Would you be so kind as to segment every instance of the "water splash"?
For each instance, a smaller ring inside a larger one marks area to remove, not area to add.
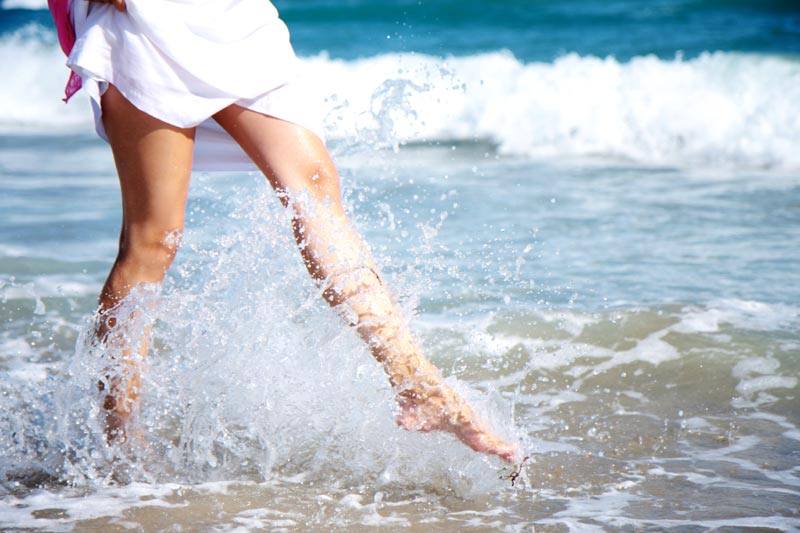
[[[74,485],[94,486],[123,481],[195,483],[222,480],[292,479],[338,486],[413,487],[467,494],[484,492],[503,483],[494,474],[495,462],[472,452],[448,435],[411,433],[395,427],[395,396],[380,368],[356,334],[320,299],[320,289],[310,280],[296,250],[287,213],[267,188],[228,200],[230,192],[210,189],[208,193],[223,206],[219,215],[187,231],[175,269],[159,292],[156,287],[140,287],[111,311],[96,317],[109,327],[102,344],[94,338],[95,323],[87,324],[77,343],[77,353],[61,377],[51,379],[52,396],[34,392],[33,412],[23,423],[54,414],[31,439],[31,445],[13,444],[20,456],[30,455],[32,445],[49,451],[39,456],[38,471]],[[109,386],[110,366],[121,361],[120,349],[134,353],[152,325],[153,337],[143,374],[140,404],[129,421],[127,443],[106,443],[101,382]],[[508,405],[501,397],[482,394],[453,379],[448,382],[498,426],[508,426]]]

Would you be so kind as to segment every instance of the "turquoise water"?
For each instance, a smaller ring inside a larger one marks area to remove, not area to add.
[[[309,103],[325,117],[326,137],[342,174],[346,202],[431,359],[501,432],[519,439],[533,458],[512,487],[503,464],[475,455],[447,436],[407,434],[393,426],[391,393],[363,345],[321,302],[296,253],[283,210],[260,177],[242,172],[194,175],[184,245],[151,314],[157,325],[138,422],[147,444],[116,455],[103,444],[90,378],[94,362],[80,342],[116,249],[119,223],[118,191],[110,152],[94,134],[87,102],[79,95],[66,107],[59,99],[68,73],[38,0],[3,1],[0,20],[0,182],[0,529],[13,531],[172,530],[651,531],[800,531],[800,124],[800,12],[795,2],[627,1],[521,2],[277,2],[301,56]]]
[[[364,0],[345,2],[319,1],[275,3],[292,30],[299,51],[308,55],[326,49],[335,57],[352,58],[390,52],[417,52],[441,55],[461,55],[507,49],[525,61],[549,61],[570,51],[582,55],[613,56],[623,60],[650,54],[671,59],[679,49],[689,58],[706,51],[718,50],[796,55],[800,50],[800,9],[794,1],[659,0],[648,2],[632,0],[573,0],[561,2],[526,0],[491,2],[441,0],[380,2]]]
[[[632,0],[571,0],[560,2],[537,0],[508,0],[492,2],[442,0],[432,1],[415,0],[383,2],[372,0],[352,0],[341,2],[327,0],[285,1],[274,2],[290,27],[298,53],[309,55],[326,49],[332,56],[349,59],[393,52],[415,52],[439,55],[462,55],[507,49],[525,61],[549,61],[565,53],[574,52],[582,55],[613,56],[623,60],[649,54],[671,59],[679,49],[689,57],[715,50],[796,55],[800,50],[800,8],[793,0],[656,0],[648,2]],[[44,4],[36,0],[4,0],[0,34],[7,35],[30,23],[46,26],[50,24],[49,13],[39,8]]]

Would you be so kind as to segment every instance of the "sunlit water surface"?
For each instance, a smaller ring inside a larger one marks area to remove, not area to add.
[[[411,434],[394,427],[391,392],[369,353],[319,298],[295,250],[284,210],[260,177],[246,173],[194,176],[184,245],[159,297],[142,295],[156,328],[137,425],[145,438],[123,451],[110,449],[103,443],[91,373],[96,364],[80,343],[117,245],[118,195],[110,156],[104,144],[88,136],[16,135],[0,139],[2,165],[0,387],[0,526],[14,530],[176,530],[299,529],[520,530],[625,529],[630,530],[797,529],[800,488],[798,257],[800,182],[793,172],[685,169],[602,159],[533,160],[500,155],[490,143],[445,143],[401,145],[398,150],[366,151],[333,142],[343,176],[346,202],[430,357],[501,433],[519,439],[530,458],[518,477],[498,460],[477,456],[448,436]]]

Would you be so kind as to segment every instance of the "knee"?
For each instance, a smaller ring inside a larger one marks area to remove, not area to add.
[[[309,171],[309,189],[318,201],[326,201],[340,202],[340,185],[338,173],[330,159],[327,158],[322,160],[314,161]]]
[[[340,203],[340,186],[339,177],[335,167],[328,157],[319,159],[310,158],[301,162],[296,163],[293,169],[286,173],[275,187],[281,195],[285,205],[305,198],[321,203]]]
[[[141,276],[152,281],[160,281],[171,265],[180,246],[182,235],[181,229],[168,230],[151,228],[137,228],[133,230],[124,231],[121,239],[118,257],[117,261],[124,267],[136,272]]]

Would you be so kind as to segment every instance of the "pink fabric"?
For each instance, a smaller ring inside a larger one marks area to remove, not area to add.
[[[75,31],[69,16],[69,0],[48,0],[48,5],[55,24],[61,49],[68,56],[74,45],[76,38]],[[65,96],[64,101],[66,102],[82,87],[82,79],[72,70],[65,88]]]

